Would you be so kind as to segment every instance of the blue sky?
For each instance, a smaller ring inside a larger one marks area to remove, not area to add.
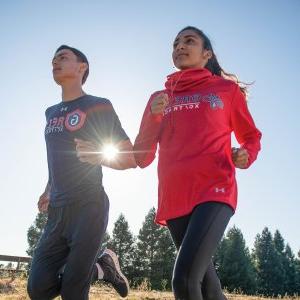
[[[278,228],[295,253],[300,250],[299,230],[300,226],[299,142],[300,132],[298,88],[300,81],[299,71],[300,35],[300,2],[296,0],[279,1],[175,1],[22,1],[15,0],[0,2],[0,31],[1,35],[0,62],[1,101],[0,194],[0,254],[24,255],[27,248],[26,234],[37,213],[37,201],[47,182],[47,165],[43,132],[45,124],[44,112],[47,107],[61,101],[60,89],[52,80],[51,61],[55,49],[64,43],[78,48],[86,54],[90,62],[90,75],[84,88],[87,93],[110,98],[128,135],[134,141],[145,105],[151,93],[162,88],[167,75],[175,71],[171,59],[172,42],[178,31],[189,24],[204,30],[211,39],[223,69],[238,74],[241,80],[256,83],[252,86],[249,106],[258,127],[263,132],[262,149],[258,160],[249,170],[238,171],[239,194],[238,209],[229,226],[235,225],[242,230],[248,246],[252,247],[255,237],[266,225],[273,233]],[[148,168],[143,170],[115,171],[104,168],[104,185],[111,201],[109,232],[120,212],[124,214],[133,233],[137,234],[148,211],[157,201],[156,161]]]

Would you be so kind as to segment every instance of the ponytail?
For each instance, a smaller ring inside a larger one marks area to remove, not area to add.
[[[191,30],[198,34],[203,41],[203,45],[204,49],[209,50],[212,52],[212,57],[210,58],[205,66],[205,68],[209,70],[212,74],[223,77],[224,79],[228,79],[233,81],[237,83],[239,85],[240,89],[245,96],[246,98],[248,95],[248,86],[252,84],[246,83],[239,81],[237,76],[234,74],[228,73],[224,71],[220,65],[216,56],[213,49],[211,42],[207,36],[199,29],[195,27],[191,26],[186,26],[188,27],[183,28],[178,34],[186,30]]]

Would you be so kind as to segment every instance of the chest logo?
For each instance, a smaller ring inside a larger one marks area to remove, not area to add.
[[[86,113],[81,111],[80,109],[75,110],[75,111],[68,113],[65,119],[65,127],[70,131],[75,131],[80,129],[84,125],[86,117]]]
[[[222,101],[217,95],[213,94],[210,94],[208,95],[204,97],[203,96],[203,101],[208,102],[210,104],[210,108],[214,110],[219,109],[217,108],[222,109],[223,109],[224,105]]]
[[[204,103],[208,104],[211,110],[216,110],[221,109],[221,111],[224,107],[224,104],[222,100],[218,95],[210,93],[211,94],[202,94],[198,93],[198,94],[180,96],[176,96],[174,99],[175,101],[169,106],[165,109],[164,114],[165,115],[174,111],[174,112],[179,111],[189,111],[199,109]]]

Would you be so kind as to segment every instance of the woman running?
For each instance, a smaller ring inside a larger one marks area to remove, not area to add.
[[[159,143],[158,174],[159,183],[158,190],[158,206],[156,222],[168,227],[178,252],[174,268],[172,284],[175,298],[180,300],[227,299],[224,295],[212,261],[216,248],[237,205],[237,186],[235,176],[235,168],[246,169],[254,162],[260,149],[261,133],[256,127],[247,107],[246,96],[246,87],[241,85],[234,75],[226,73],[219,64],[209,39],[202,31],[194,27],[189,26],[180,31],[176,37],[173,46],[173,62],[178,71],[168,76],[164,90],[155,93],[151,96],[144,113],[139,132],[134,145],[136,162],[142,168],[146,167],[154,160],[157,147]],[[231,132],[233,131],[241,148],[231,148]]]

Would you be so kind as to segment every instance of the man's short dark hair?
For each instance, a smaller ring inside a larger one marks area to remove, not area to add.
[[[78,61],[81,62],[86,63],[87,65],[87,69],[84,74],[82,80],[82,84],[84,84],[89,74],[89,63],[86,56],[79,50],[75,48],[66,45],[62,45],[56,50],[55,54],[60,51],[65,49],[69,50],[73,52],[77,58]]]

